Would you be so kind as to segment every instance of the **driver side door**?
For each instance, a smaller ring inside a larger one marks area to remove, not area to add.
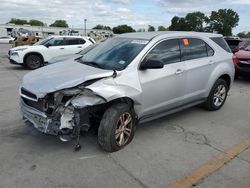
[[[143,110],[141,116],[149,116],[160,113],[165,111],[170,110],[181,105],[183,101],[183,96],[185,92],[185,63],[181,61],[181,55],[179,41],[178,39],[168,39],[160,42],[153,47],[146,56],[143,61],[152,60],[161,61],[164,65],[164,67],[160,69],[155,69],[139,70],[139,76],[142,90],[143,106]]]
[[[48,51],[47,56],[47,61],[48,61],[52,58],[53,58],[57,56],[63,55],[65,54],[67,49],[66,48],[65,41],[63,37],[56,37],[51,40],[50,39],[48,46],[49,44],[48,48],[47,53]]]

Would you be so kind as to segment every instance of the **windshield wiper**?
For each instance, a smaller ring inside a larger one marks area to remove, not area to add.
[[[103,66],[100,64],[95,62],[87,61],[83,61],[82,58],[84,56],[82,56],[74,60],[76,61],[83,64],[90,65],[91,67],[91,65],[98,68],[105,69],[104,66]]]
[[[98,63],[90,61],[84,61],[84,63],[88,65],[92,65],[98,68],[102,68],[103,70],[103,66]]]

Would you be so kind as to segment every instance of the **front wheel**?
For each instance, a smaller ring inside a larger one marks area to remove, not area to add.
[[[38,68],[42,66],[43,61],[41,57],[37,55],[32,55],[34,54],[30,55],[25,59],[25,66],[30,69],[33,70]]]
[[[99,126],[98,133],[98,141],[100,146],[106,151],[111,152],[118,151],[131,142],[134,136],[135,128],[135,114],[128,104],[125,104],[121,103],[119,104],[115,104],[108,108],[104,114]]]
[[[229,87],[226,81],[222,79],[218,79],[215,83],[211,90],[209,95],[205,103],[206,110],[207,109],[211,111],[219,110],[224,104],[226,100],[229,88]]]

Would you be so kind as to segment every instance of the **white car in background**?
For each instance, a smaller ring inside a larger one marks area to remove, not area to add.
[[[91,45],[95,44],[95,42],[92,38],[88,37],[76,36],[52,36],[38,42],[31,46],[21,46],[10,49],[8,53],[10,61],[10,63],[23,65],[24,66],[30,69],[36,69],[42,66],[46,63],[52,58],[62,55],[73,54],[78,52],[82,50]]]
[[[0,36],[0,44],[8,44],[12,42],[13,41],[15,41],[13,40],[15,39],[10,36]]]

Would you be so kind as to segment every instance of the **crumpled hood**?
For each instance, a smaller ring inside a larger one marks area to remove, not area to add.
[[[113,75],[113,70],[106,70],[93,67],[86,65],[80,63],[75,61],[70,60],[64,62],[43,67],[36,70],[32,71],[24,76],[23,81],[21,87],[22,87],[36,95],[39,98],[43,98],[46,94],[63,89],[70,88],[76,86],[89,80],[111,76]]]

